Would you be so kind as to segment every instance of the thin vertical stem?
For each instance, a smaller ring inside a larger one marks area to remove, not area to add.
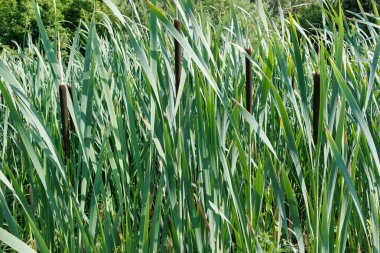
[[[253,90],[252,77],[253,71],[252,66],[252,62],[246,57],[245,61],[246,73],[246,108],[249,113],[252,114],[252,88]],[[247,48],[246,50],[245,48],[246,53],[250,56],[252,55],[252,53],[251,49]]]
[[[318,72],[314,74],[314,87],[313,106],[313,138],[314,144],[317,144],[318,138],[318,129],[319,121],[320,101],[320,75]]]
[[[176,39],[174,43],[175,49],[175,78],[176,92],[178,93],[180,83],[181,75],[182,63],[181,59],[182,55],[182,49],[180,44]],[[175,19],[174,22],[174,26],[179,33],[181,33],[181,22],[177,19]]]
[[[61,131],[62,137],[63,149],[65,158],[68,159],[70,158],[70,140],[68,128],[68,116],[67,103],[67,99],[66,88],[64,84],[60,84],[62,85],[59,85],[60,105],[61,113],[61,121],[62,127]]]

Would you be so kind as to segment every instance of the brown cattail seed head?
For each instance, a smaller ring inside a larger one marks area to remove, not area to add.
[[[174,26],[179,33],[181,30],[181,21],[180,23],[179,19],[175,19],[174,22]]]
[[[253,71],[252,66],[252,62],[246,57],[245,61],[246,73],[246,108],[249,113],[252,114],[252,88],[253,90],[252,77]],[[245,48],[246,53],[251,56],[252,54],[252,53],[251,49],[247,48],[246,50]]]
[[[291,80],[292,84],[291,82],[293,91],[295,90],[295,78],[293,73],[292,75],[292,82]]]
[[[66,88],[64,84],[60,84],[59,87],[60,102],[61,116],[62,129],[61,130],[63,145],[63,149],[65,158],[68,159],[70,156],[70,143],[68,127],[68,118],[67,99]]]
[[[317,143],[318,139],[318,129],[319,121],[320,101],[320,75],[318,72],[314,74],[314,87],[313,106],[313,139],[315,144]]]
[[[180,83],[181,73],[182,64],[181,60],[182,54],[182,49],[180,44],[176,39],[174,43],[175,49],[175,78],[176,92],[178,92],[179,87]],[[174,26],[179,33],[181,33],[181,22],[177,19],[175,19],[174,22]]]

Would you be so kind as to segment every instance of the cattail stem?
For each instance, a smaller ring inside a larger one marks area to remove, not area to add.
[[[66,159],[69,159],[70,155],[70,140],[68,128],[68,118],[67,99],[66,88],[64,84],[60,84],[59,87],[60,103],[61,115],[62,131],[61,131],[63,142],[63,147],[64,155]]]
[[[72,103],[73,103],[73,92],[72,85],[68,85],[68,89]],[[70,114],[69,116],[70,120],[70,127],[73,132],[75,132],[75,126],[72,118]]]
[[[181,75],[182,63],[181,59],[182,55],[182,49],[180,43],[175,39],[174,43],[175,49],[175,78],[176,92],[178,93],[180,83]],[[181,22],[177,19],[175,19],[174,22],[174,26],[179,33],[181,33]]]
[[[252,66],[252,62],[246,57],[245,61],[246,73],[246,108],[249,113],[252,114],[252,88],[253,90],[252,77],[253,71]],[[246,50],[245,48],[246,53],[250,56],[252,55],[252,53],[251,49],[247,48]]]
[[[320,75],[318,72],[314,74],[314,87],[313,106],[313,138],[314,144],[316,144],[318,140],[318,129],[319,121],[320,101]]]

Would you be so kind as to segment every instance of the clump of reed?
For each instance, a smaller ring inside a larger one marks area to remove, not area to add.
[[[178,1],[175,7],[163,10],[146,0],[149,13],[139,20],[114,13],[121,23],[112,23],[106,15],[78,28],[68,59],[57,59],[57,39],[49,40],[36,5],[36,16],[41,36],[38,44],[30,41],[28,54],[0,54],[0,87],[6,100],[0,111],[0,251],[32,252],[34,238],[39,252],[203,252],[318,252],[325,251],[348,252],[375,252],[379,247],[379,201],[380,197],[378,155],[380,148],[378,133],[380,129],[379,90],[379,68],[372,59],[378,49],[376,40],[363,40],[362,22],[357,26],[341,14],[325,9],[327,26],[317,32],[319,39],[301,31],[302,24],[284,18],[281,29],[264,12],[258,17],[268,22],[251,22],[258,29],[247,30],[242,28],[236,15],[245,15],[237,9],[217,26],[207,16],[194,12],[189,1]],[[318,41],[320,48],[330,45],[332,52],[321,50],[319,59],[311,49],[309,41]],[[175,99],[183,74],[187,86],[182,92],[183,102],[179,105]],[[367,27],[375,39],[379,32],[375,25]],[[73,102],[73,115],[68,112],[69,94]],[[181,32],[181,44],[171,38]],[[52,98],[57,100],[58,106],[50,106]],[[78,124],[74,130],[73,118]]]

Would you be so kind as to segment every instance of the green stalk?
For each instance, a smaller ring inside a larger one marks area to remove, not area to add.
[[[313,140],[315,145],[316,145],[318,140],[318,136],[319,130],[318,132],[319,121],[320,101],[320,75],[318,72],[314,74],[314,83],[313,90],[314,88],[313,97]]]

